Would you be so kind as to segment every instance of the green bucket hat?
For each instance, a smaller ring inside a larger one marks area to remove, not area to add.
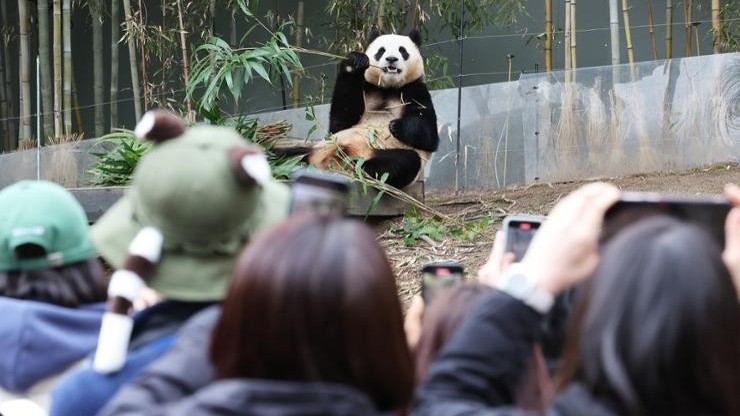
[[[243,246],[255,233],[280,221],[287,216],[289,203],[289,187],[271,179],[248,187],[237,180],[229,159],[229,150],[238,147],[246,147],[244,140],[233,129],[213,126],[197,126],[189,129],[177,137],[157,144],[141,159],[135,171],[130,189],[93,226],[91,232],[93,243],[103,258],[116,268],[121,268],[128,253],[129,244],[143,227],[150,226],[159,229],[163,236],[162,255],[148,285],[169,299],[187,301],[217,301],[223,298],[236,257]],[[154,126],[147,131],[157,130]]]
[[[42,269],[62,266],[96,257],[96,251],[90,240],[88,232],[88,221],[83,208],[71,193],[61,186],[48,181],[32,181],[28,180],[16,183],[0,191],[0,271],[16,271]],[[34,257],[18,256],[18,251],[28,244],[42,249]]]

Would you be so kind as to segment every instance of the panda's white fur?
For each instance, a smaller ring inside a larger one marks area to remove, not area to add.
[[[365,81],[383,88],[399,88],[424,76],[424,62],[418,47],[409,37],[395,34],[386,34],[378,37],[367,47],[365,52],[369,59],[371,65],[365,72]],[[403,58],[404,51],[408,54],[408,58]],[[393,58],[398,59],[393,62]]]

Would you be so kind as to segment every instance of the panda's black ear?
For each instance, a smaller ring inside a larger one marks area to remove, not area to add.
[[[368,35],[367,44],[368,45],[374,41],[374,40],[380,36],[380,32],[375,28],[373,28]]]
[[[420,47],[422,42],[421,34],[417,28],[413,28],[409,33],[408,35],[411,40],[418,46],[416,47]]]

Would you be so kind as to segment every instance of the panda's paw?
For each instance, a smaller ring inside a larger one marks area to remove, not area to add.
[[[349,54],[346,60],[347,65],[346,68],[347,72],[363,71],[369,67],[369,59],[367,55],[361,52],[354,51]]]
[[[389,130],[392,135],[396,138],[400,140],[404,139],[403,138],[403,123],[402,119],[394,119],[389,122]]]

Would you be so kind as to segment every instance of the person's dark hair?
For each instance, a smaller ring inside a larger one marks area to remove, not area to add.
[[[0,296],[44,302],[67,307],[77,307],[83,304],[102,302],[107,298],[103,281],[103,269],[97,258],[92,258],[87,260],[53,268],[23,271],[0,271]]]
[[[417,383],[421,382],[426,376],[429,366],[439,351],[450,338],[462,319],[482,300],[485,295],[495,291],[490,286],[474,283],[464,283],[442,291],[425,309],[421,334],[414,350],[416,379]]]
[[[722,261],[720,247],[704,230],[668,217],[652,217],[630,226],[615,236],[603,247],[600,263],[573,316],[571,331],[565,351],[559,388],[563,389],[571,382],[579,382],[594,395],[611,403],[626,414],[637,415],[670,414],[740,414],[740,395],[735,391],[740,383],[740,309],[736,292],[727,269]]]
[[[308,214],[294,217],[254,238],[239,256],[234,269],[220,319],[213,334],[210,355],[219,378],[249,378],[292,381],[334,382],[351,386],[367,394],[380,411],[405,408],[410,401],[413,388],[413,367],[403,328],[401,308],[391,267],[373,232],[362,223],[349,219],[322,217]]]

